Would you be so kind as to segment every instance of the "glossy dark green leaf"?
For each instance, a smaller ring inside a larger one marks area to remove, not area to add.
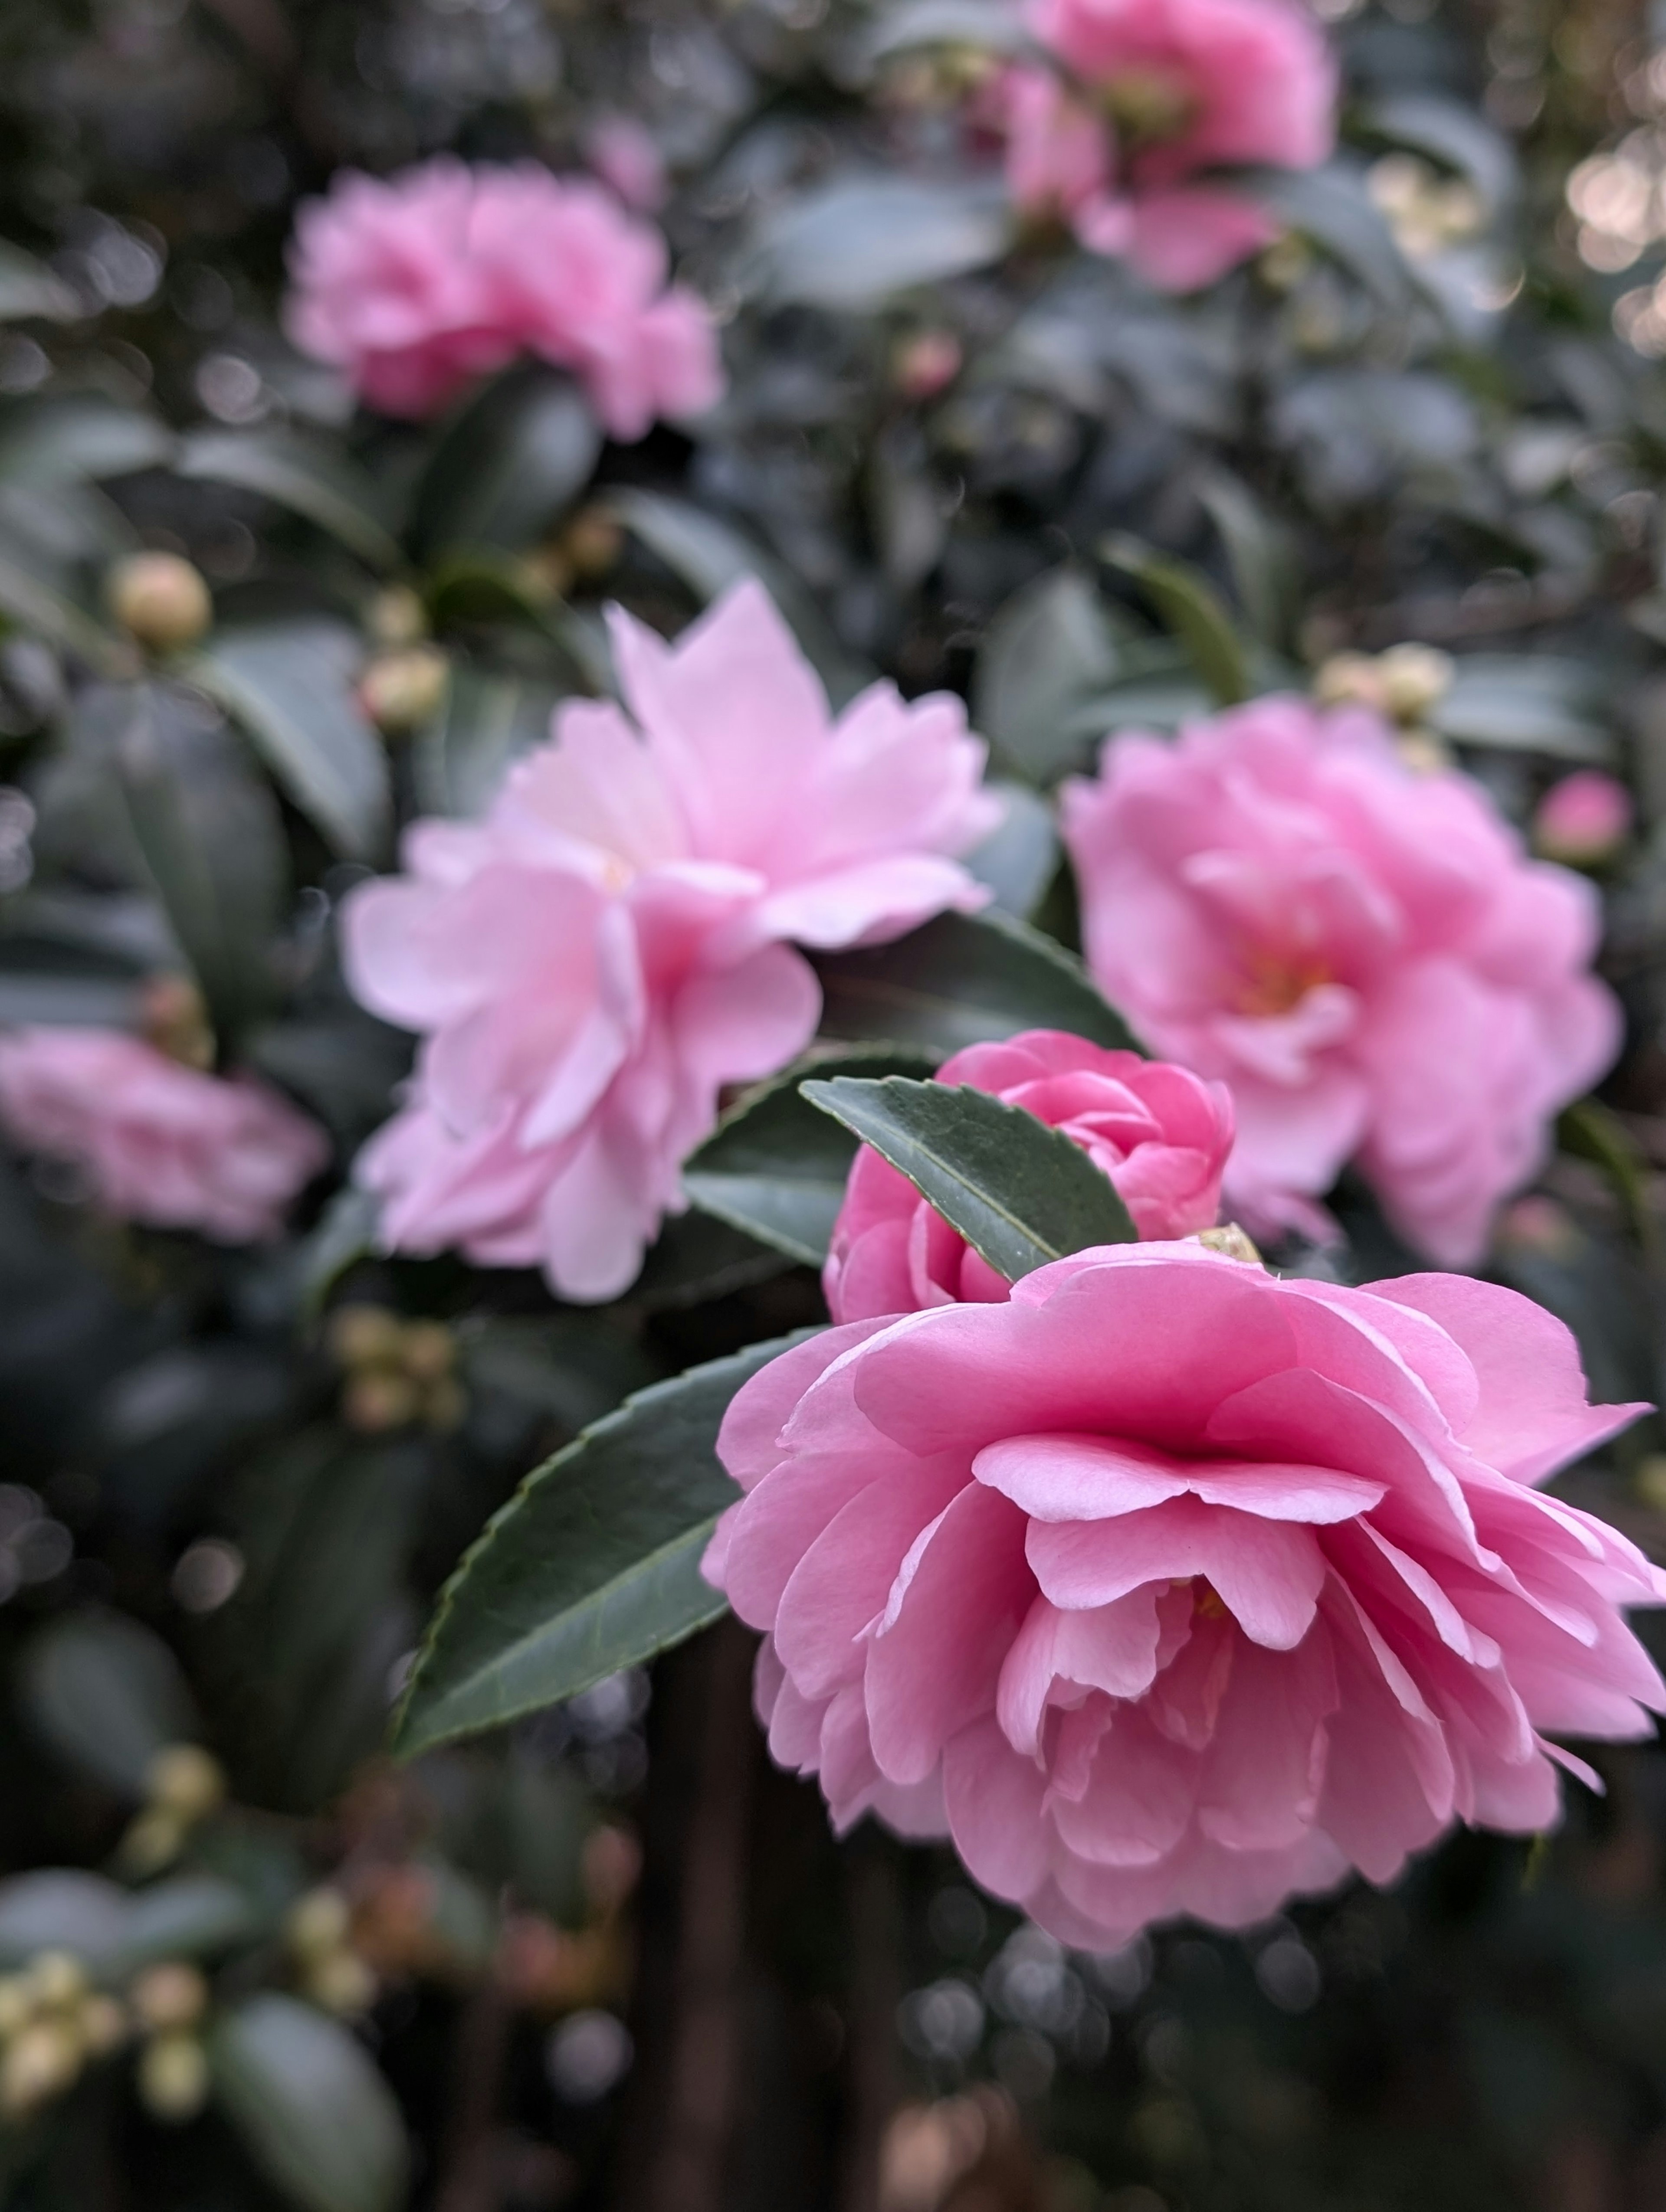
[[[696,1208],[666,1218],[629,1294],[629,1305],[645,1312],[679,1311],[762,1283],[783,1273],[789,1262],[780,1250],[710,1213]]]
[[[1256,198],[1349,272],[1386,308],[1403,312],[1416,296],[1413,281],[1387,221],[1370,197],[1361,176],[1342,163],[1334,162],[1320,169],[1261,171],[1255,175],[1253,187]]]
[[[902,939],[883,946],[816,956],[815,963],[824,992],[823,1036],[860,1042],[883,1040],[928,1051],[939,1060],[968,1044],[1039,1027],[1070,1031],[1110,1048],[1137,1048],[1125,1023],[1096,991],[1080,963],[1052,940],[1010,917],[988,910],[977,915],[941,915]]]
[[[129,1893],[107,1878],[78,1869],[40,1869],[0,1882],[0,1971],[15,1971],[44,1951],[66,1951],[96,1976],[119,1954],[128,1927]]]
[[[290,1996],[264,1991],[219,2016],[208,2041],[214,2095],[273,2186],[303,2212],[393,2212],[405,2202],[410,2156],[403,2122],[392,2094],[362,2046],[344,2025]]]
[[[840,177],[782,204],[766,217],[755,236],[749,272],[751,283],[772,301],[855,311],[871,308],[899,293],[958,276],[1000,258],[1014,234],[1015,218],[1009,198],[996,185],[982,182],[941,183],[889,173]]]
[[[11,401],[0,407],[0,483],[34,488],[119,477],[170,464],[175,455],[178,442],[165,425],[148,411],[89,393],[49,393]]]
[[[840,642],[813,596],[787,568],[735,526],[684,500],[635,488],[609,492],[607,505],[625,526],[679,577],[702,603],[710,601],[745,576],[754,575],[764,585],[824,683],[836,706],[841,705],[873,677]]]
[[[1443,166],[1466,176],[1477,188],[1489,210],[1495,210],[1512,197],[1517,185],[1516,164],[1509,140],[1468,102],[1432,91],[1417,90],[1389,94],[1365,103],[1358,119],[1362,129],[1371,135],[1426,155]]]
[[[315,1224],[295,1249],[294,1280],[298,1312],[303,1322],[316,1321],[337,1279],[348,1270],[378,1250],[380,1201],[376,1194],[350,1183],[333,1194]]]
[[[470,817],[481,814],[495,794],[510,763],[521,752],[548,738],[554,709],[562,694],[554,683],[511,672],[482,669],[460,661],[453,669],[443,708],[416,737],[411,748],[411,762],[420,805],[428,813]]]
[[[1096,725],[1091,703],[1116,679],[1120,665],[1119,643],[1113,621],[1090,576],[1068,564],[1050,571],[1018,592],[997,611],[979,647],[973,678],[970,709],[974,724],[1013,768],[1043,787],[1085,763],[1091,739],[1103,732]]]
[[[378,857],[387,844],[392,822],[392,797],[386,749],[355,695],[354,681],[364,653],[362,641],[351,629],[319,617],[221,628],[192,658],[189,672],[243,727],[296,806],[312,820],[334,849],[344,857],[362,860]]]
[[[427,562],[449,550],[484,547],[520,553],[546,535],[589,482],[602,446],[602,430],[585,395],[570,378],[540,363],[523,363],[483,387],[444,430],[416,489],[411,530],[419,556]]]
[[[1208,471],[1198,483],[1198,495],[1220,536],[1237,597],[1250,628],[1262,645],[1277,652],[1289,649],[1299,607],[1300,583],[1297,550],[1290,532],[1271,514],[1241,478],[1223,466]]]
[[[1220,705],[1236,704],[1250,695],[1250,677],[1245,648],[1218,592],[1206,576],[1190,564],[1165,555],[1127,535],[1116,534],[1102,541],[1097,551],[1103,562],[1134,580],[1170,631],[1184,647],[1199,674]]]
[[[701,1578],[698,1563],[718,1514],[739,1494],[714,1455],[714,1438],[733,1392],[796,1338],[756,1346],[637,1394],[531,1474],[466,1554],[442,1593],[394,1726],[394,1747],[402,1756],[502,1723],[565,1698],[681,1639],[723,1613],[724,1601]]]
[[[874,60],[916,47],[929,46],[969,46],[994,53],[1022,52],[1029,42],[1023,19],[1005,0],[895,0],[893,4],[874,10],[873,21],[860,40],[863,56]]]
[[[963,856],[969,872],[992,890],[995,908],[1021,921],[1029,919],[1037,908],[1057,871],[1061,852],[1052,806],[1045,798],[1026,785],[996,778],[987,782],[986,788],[1002,803],[1002,820],[983,842]]]
[[[132,538],[114,505],[88,486],[68,483],[47,489],[0,483],[0,614],[57,645],[104,676],[135,673],[139,661],[131,641],[116,632],[106,618],[100,591],[107,562],[132,547]]]
[[[857,1146],[847,1130],[809,1105],[799,1089],[806,1075],[874,1077],[897,1073],[927,1076],[936,1067],[936,1055],[886,1047],[806,1059],[740,1099],[684,1168],[684,1186],[696,1205],[778,1249],[797,1263],[821,1267]]]
[[[149,1886],[131,1897],[119,1948],[119,1970],[125,1974],[165,1959],[200,1959],[223,1952],[259,1933],[261,1917],[243,1890],[219,1875],[198,1873],[181,1875]]]
[[[1124,1204],[1110,1180],[1069,1138],[1029,1113],[981,1091],[892,1076],[878,1080],[808,1080],[801,1087],[806,1098],[881,1153],[998,1273],[1012,1282],[1054,1260],[1092,1246],[1134,1240],[1136,1233]]]
[[[1604,714],[1608,695],[1602,673],[1590,663],[1555,655],[1479,653],[1456,659],[1450,689],[1429,709],[1429,726],[1456,744],[1516,750],[1577,763],[1611,766],[1616,751],[1614,734]]]
[[[114,763],[134,835],[179,943],[189,957],[222,1038],[234,1033],[271,1003],[274,992],[271,947],[289,896],[287,857],[275,804],[234,735],[205,702],[169,686],[145,683],[131,688],[125,725],[115,740]]]
[[[402,565],[402,550],[385,522],[376,484],[335,444],[288,427],[274,426],[249,429],[204,429],[184,440],[176,467],[184,477],[223,483],[257,494],[318,526],[372,568],[386,573]]]
[[[173,1653],[159,1637],[124,1613],[91,1610],[68,1613],[42,1628],[30,1642],[21,1667],[19,1686],[24,1711],[33,1730],[61,1756],[106,1787],[136,1799],[143,1796],[147,1772],[158,1753],[168,1745],[197,1740],[201,1729],[192,1695]]]

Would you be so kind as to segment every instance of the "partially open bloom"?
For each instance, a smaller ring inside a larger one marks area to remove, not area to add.
[[[368,403],[389,414],[423,416],[440,410],[477,379],[528,354],[574,371],[611,434],[625,441],[641,438],[656,417],[700,414],[721,396],[721,377],[713,327],[702,303],[684,288],[666,286],[667,252],[659,230],[628,214],[604,187],[587,179],[557,179],[536,163],[471,167],[445,155],[384,181],[351,171],[337,177],[328,195],[301,207],[291,249],[287,328],[302,350],[341,368]]]
[[[627,1287],[664,1212],[680,1207],[679,1164],[713,1126],[721,1088],[776,1072],[811,1038],[821,1005],[813,972],[788,942],[824,948],[879,941],[986,896],[953,858],[992,828],[999,804],[979,788],[984,750],[956,700],[942,694],[905,704],[889,684],[871,686],[835,719],[822,687],[761,587],[743,582],[671,647],[620,611],[612,617],[616,662],[634,722],[615,705],[571,701],[557,713],[554,737],[515,765],[483,821],[420,823],[406,836],[404,876],[358,890],[344,915],[347,970],[358,997],[375,1012],[425,1035],[412,1097],[363,1155],[360,1178],[387,1200],[383,1231],[398,1248],[431,1252],[455,1243],[482,1264],[541,1264],[563,1296],[603,1299]]]
[[[1293,0],[1031,0],[1027,18],[1037,40],[1059,59],[1071,82],[1048,68],[1020,64],[1001,72],[982,100],[982,112],[1006,136],[1008,183],[1021,208],[1063,216],[1090,250],[1126,257],[1155,285],[1183,291],[1210,283],[1277,236],[1279,225],[1245,191],[1209,180],[1210,171],[1241,163],[1304,169],[1325,160],[1335,141],[1335,69],[1321,32]]]
[[[38,1026],[0,1035],[0,1127],[21,1148],[70,1164],[82,1171],[94,1201],[116,1216],[163,1226],[199,1230],[217,1241],[240,1243],[276,1236],[286,1206],[326,1164],[330,1148],[322,1131],[270,1087],[247,1075],[222,1079],[181,1064],[137,1037],[113,1029]]]
[[[1365,710],[1322,711],[1295,699],[1275,696],[1192,726],[1175,742],[1126,733],[1105,746],[1097,778],[1066,787],[1063,825],[1081,888],[1087,955],[1098,983],[1154,1049],[1231,1087],[1238,1135],[1225,1181],[1228,1210],[1263,1231],[1291,1224],[1323,1234],[1326,1218],[1315,1205],[1347,1160],[1357,1159],[1399,1233],[1444,1265],[1469,1265],[1481,1255],[1496,1206],[1530,1176],[1543,1158],[1550,1116],[1604,1073],[1620,1042],[1619,1006],[1590,971],[1600,922],[1591,888],[1560,868],[1529,860],[1479,785],[1457,772],[1413,773],[1397,757],[1387,727]]]
[[[952,1056],[938,1072],[936,1081],[986,1091],[1063,1130],[1116,1184],[1142,1238],[1178,1238],[1215,1225],[1222,1173],[1233,1138],[1231,1097],[1223,1085],[1203,1082],[1185,1069],[1059,1032],[1031,1030],[1004,1042],[976,1044]],[[829,1309],[836,1323],[958,1302],[1005,1299],[1010,1287],[877,1152],[863,1145],[854,1164],[822,1279]]]
[[[1109,1948],[1150,1922],[1187,1912],[1225,1927],[1249,1924],[1354,1869],[1381,1882],[1457,1820],[1526,1834],[1559,1817],[1556,1764],[1590,1772],[1547,1736],[1645,1737],[1666,1687],[1617,1608],[1666,1600],[1666,1578],[1612,1528],[1533,1487],[1644,1410],[1588,1405],[1574,1341],[1560,1323],[1518,1294],[1467,1278],[1419,1275],[1359,1291],[1274,1275],[1187,1242],[1086,1250],[1031,1274],[1000,1304],[966,1304],[838,1327],[777,1358],[736,1395],[718,1450],[746,1495],[721,1521],[705,1568],[745,1621],[764,1630],[757,1697],[777,1761],[817,1777],[841,1828],[871,1808],[907,1833],[948,1833],[973,1876],[1065,1942]]]

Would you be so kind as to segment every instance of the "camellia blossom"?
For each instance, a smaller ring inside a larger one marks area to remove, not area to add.
[[[613,704],[569,701],[557,712],[553,738],[518,762],[482,822],[420,822],[406,835],[404,875],[355,891],[343,915],[346,968],[356,994],[373,1012],[424,1035],[412,1096],[362,1156],[360,1179],[386,1199],[383,1232],[395,1248],[432,1252],[456,1244],[481,1264],[540,1265],[562,1296],[599,1300],[627,1288],[665,1212],[680,1209],[679,1164],[714,1124],[721,1088],[775,1073],[810,1041],[821,1009],[815,975],[792,944],[828,948],[882,941],[948,908],[975,908],[987,896],[954,859],[994,827],[1000,804],[979,787],[984,754],[957,699],[939,694],[906,704],[888,683],[873,685],[834,718],[823,688],[760,586],[740,583],[672,646],[617,609],[611,617],[616,665],[634,721]]]
[[[226,1243],[264,1239],[277,1234],[289,1201],[328,1163],[330,1147],[322,1130],[266,1085],[242,1073],[225,1080],[185,1066],[134,1035],[110,1029],[34,1026],[0,1034],[0,1125],[19,1146],[80,1168],[97,1203],[116,1216],[163,1226],[198,1230]]]
[[[425,416],[443,407],[475,380],[528,354],[573,372],[584,385],[610,433],[623,441],[641,438],[656,416],[697,416],[715,403],[723,387],[714,329],[704,305],[687,289],[666,285],[668,254],[659,230],[628,214],[605,188],[587,178],[557,179],[536,163],[471,166],[445,155],[384,181],[351,171],[337,176],[327,195],[301,206],[290,249],[286,328],[300,349],[341,369],[368,404],[391,415]]]
[[[1032,213],[1061,215],[1089,249],[1126,258],[1163,289],[1189,290],[1212,282],[1279,235],[1280,224],[1244,191],[1208,179],[1210,171],[1242,163],[1300,169],[1322,163],[1334,147],[1337,72],[1322,32],[1293,0],[1031,0],[1026,20],[1037,40],[1058,58],[1071,82],[1044,65],[1012,64],[995,76],[981,107],[1006,138],[1007,181],[1018,206]]]
[[[1635,814],[1630,794],[1618,780],[1597,769],[1571,772],[1551,787],[1539,803],[1532,818],[1532,841],[1535,850],[1546,858],[1577,866],[1599,866],[1614,857],[1631,836]]]
[[[1099,984],[1152,1048],[1231,1088],[1238,1135],[1225,1181],[1228,1209],[1262,1231],[1291,1224],[1323,1236],[1329,1220],[1315,1205],[1347,1161],[1357,1159],[1398,1232],[1443,1265],[1468,1266],[1482,1254],[1496,1206],[1529,1178],[1544,1156],[1549,1117],[1606,1072],[1621,1040],[1619,1006],[1589,970],[1599,930],[1599,906],[1590,885],[1559,867],[1530,860],[1479,785],[1456,771],[1416,774],[1398,757],[1387,726],[1361,708],[1322,711],[1297,698],[1274,696],[1189,726],[1174,743],[1136,732],[1108,742],[1097,778],[1065,787],[1062,825],[1081,890],[1087,957]]]
[[[1234,1135],[1230,1092],[1177,1066],[1099,1047],[1072,1034],[1039,1030],[963,1049],[943,1065],[935,1080],[988,1091],[1068,1134],[1115,1183],[1142,1238],[1182,1237],[1216,1224],[1222,1173]],[[911,1182],[870,1146],[861,1146],[854,1163],[822,1280],[830,1311],[837,1323],[968,1300],[1004,1300],[1010,1286],[925,1200]]]
[[[1000,1304],[965,1304],[837,1327],[781,1355],[739,1391],[720,1433],[719,1455],[746,1494],[721,1521],[704,1570],[744,1620],[767,1632],[757,1674],[757,1704],[777,1762],[817,1777],[841,1829],[870,1808],[906,1834],[948,1833],[973,1876],[1065,1942],[1104,1949],[1174,1914],[1242,1927],[1357,1869],[1382,1883],[1456,1820],[1529,1834],[1558,1819],[1557,1763],[1593,1778],[1547,1736],[1646,1737],[1666,1686],[1617,1608],[1666,1601],[1666,1577],[1603,1522],[1533,1487],[1645,1409],[1588,1406],[1574,1340],[1562,1324],[1517,1293],[1464,1277],[1417,1275],[1360,1290],[1286,1279],[1186,1242],[1117,1245],[1079,1253],[1030,1274]]]

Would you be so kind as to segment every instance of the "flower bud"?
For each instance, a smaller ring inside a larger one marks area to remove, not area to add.
[[[1594,868],[1612,859],[1625,843],[1633,828],[1633,811],[1630,794],[1615,778],[1597,770],[1578,770],[1562,778],[1543,796],[1532,821],[1532,844],[1541,856],[1573,866]]]
[[[396,1314],[385,1307],[367,1304],[346,1304],[336,1309],[329,1317],[326,1333],[330,1353],[340,1365],[350,1370],[398,1365],[401,1358],[405,1330]]]
[[[95,1991],[84,1999],[76,2016],[82,2048],[88,2057],[102,2057],[118,2047],[125,2037],[129,2023],[121,2006],[111,1996]]]
[[[171,1814],[187,1826],[201,1819],[221,1805],[227,1793],[224,1771],[210,1753],[194,1744],[182,1743],[166,1747],[151,1763],[145,1778],[148,1801],[155,1809]]]
[[[891,359],[891,380],[897,391],[910,400],[929,399],[946,387],[960,372],[964,357],[960,343],[952,332],[942,330],[927,330],[916,332],[899,343]]]
[[[69,2087],[80,2072],[82,2053],[81,2040],[72,2026],[61,2018],[38,2019],[11,2040],[0,2055],[0,2114],[11,2118],[22,2118]]]
[[[135,2014],[146,2029],[156,2032],[179,2031],[194,2027],[207,2008],[209,1994],[206,1980],[197,1968],[185,1962],[167,1960],[145,1970],[134,1982],[129,1994]]]
[[[118,1856],[125,1873],[142,1881],[160,1871],[177,1857],[184,1842],[188,1824],[172,1810],[151,1808],[141,1813],[131,1824],[119,1843]]]
[[[24,1978],[26,1990],[36,2007],[50,2009],[65,2009],[78,2003],[89,1987],[86,1972],[79,1960],[62,1950],[48,1950],[37,1954],[28,1964]]]
[[[420,643],[428,635],[428,616],[421,596],[408,585],[393,585],[379,592],[371,607],[368,623],[372,635],[378,645],[390,649]]]
[[[1389,710],[1386,692],[1376,657],[1348,650],[1330,654],[1318,667],[1313,680],[1313,694],[1320,704],[1327,706],[1346,704],[1366,706],[1383,714]]]
[[[207,2057],[201,2042],[191,2033],[179,2032],[157,2035],[139,2053],[137,2072],[138,2094],[154,2118],[170,2124],[181,2124],[196,2117],[206,2102],[210,2086]]]
[[[346,1942],[351,1918],[346,1898],[337,1889],[325,1886],[308,1892],[290,1909],[284,1929],[290,1946],[296,1954],[306,1959],[319,1957],[340,1948]]]
[[[182,1065],[205,1072],[212,1068],[216,1045],[200,989],[186,975],[159,973],[147,978],[141,992],[141,1027],[147,1041]]]
[[[365,2013],[375,2001],[378,1987],[375,1976],[364,1960],[350,1949],[343,1948],[318,1957],[308,1967],[302,1983],[307,1995],[322,2008],[344,2017]]]
[[[1256,1266],[1264,1265],[1259,1249],[1243,1230],[1236,1223],[1227,1223],[1200,1232],[1198,1241],[1207,1248],[1236,1261]]]
[[[1377,657],[1377,665],[1388,711],[1394,719],[1404,724],[1417,723],[1449,691],[1453,679],[1454,665],[1451,656],[1438,648],[1408,641],[1390,648]]]
[[[189,561],[171,553],[153,551],[131,555],[117,562],[108,574],[108,603],[116,619],[144,647],[161,651],[179,650],[198,641],[211,626],[213,611],[209,588],[202,574]]]
[[[365,713],[386,736],[404,736],[422,726],[438,709],[445,698],[450,666],[443,651],[430,644],[415,644],[377,655],[363,670],[358,684],[358,699]]]
[[[617,564],[623,547],[624,532],[617,518],[599,504],[582,508],[561,537],[560,548],[576,578],[593,579],[610,573]]]
[[[455,1364],[456,1346],[451,1332],[443,1323],[419,1320],[404,1326],[399,1356],[404,1372],[415,1381],[424,1383],[437,1382],[451,1375]]]
[[[420,1398],[414,1384],[402,1374],[373,1370],[353,1374],[344,1395],[342,1415],[348,1426],[364,1434],[377,1434],[405,1425],[417,1416]]]

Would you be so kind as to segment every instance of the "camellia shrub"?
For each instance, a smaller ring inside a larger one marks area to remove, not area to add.
[[[1658,494],[1666,442],[1666,46],[1640,9],[1502,0],[103,0],[0,24],[0,2201],[27,2212],[244,2205],[308,2212],[1634,2212],[1666,2191],[1663,1342],[1666,1144],[1666,622]]]

